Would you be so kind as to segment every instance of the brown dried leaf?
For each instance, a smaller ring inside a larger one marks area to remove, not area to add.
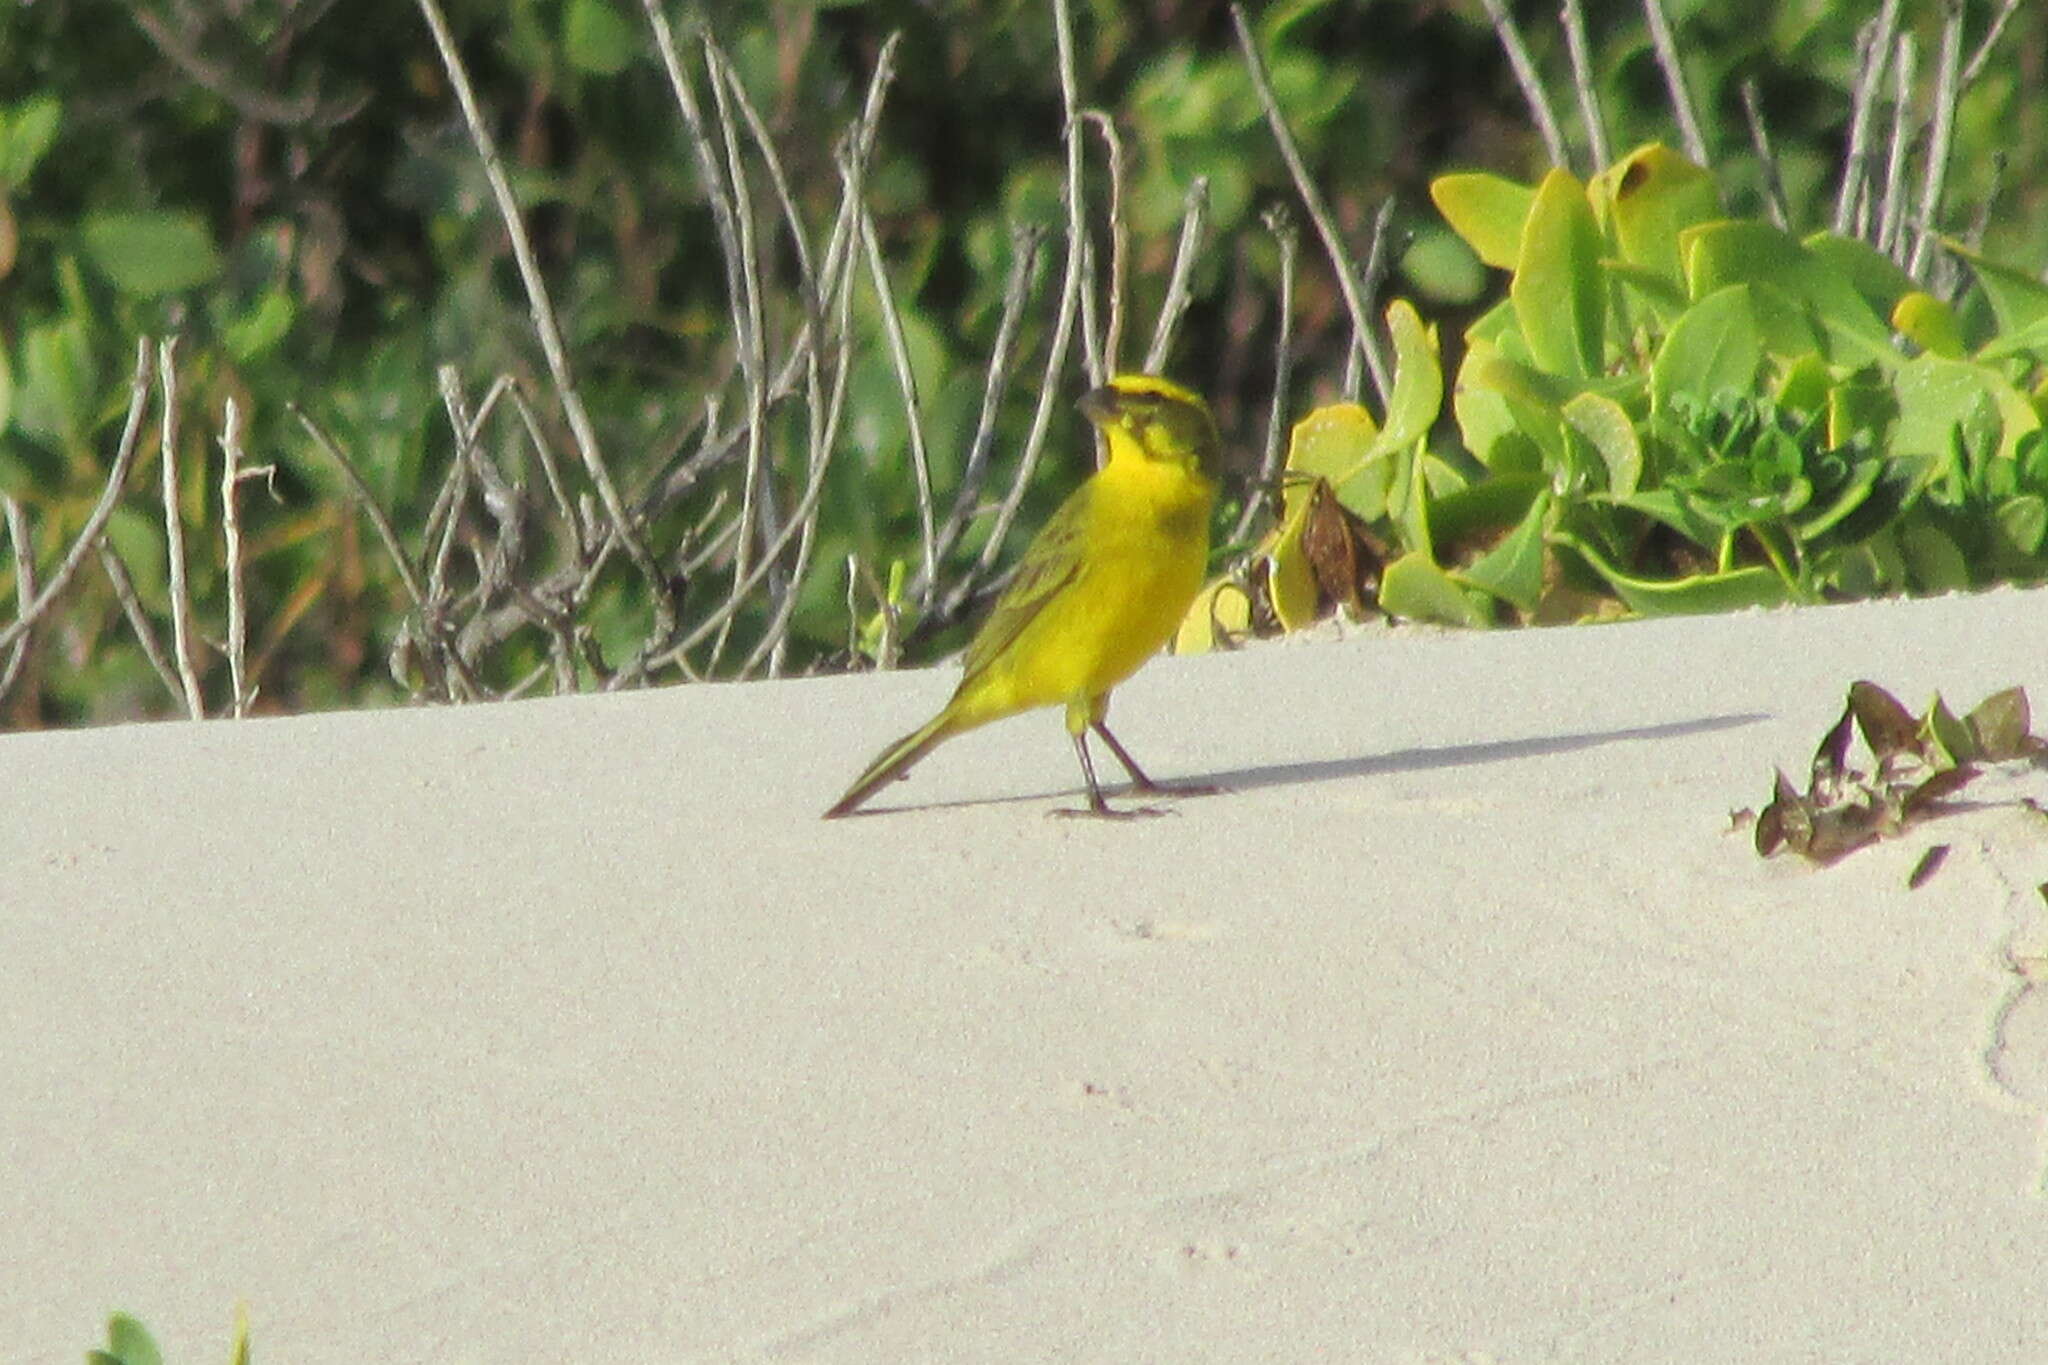
[[[2024,688],[2015,686],[1996,693],[1980,702],[1966,717],[1965,722],[1983,759],[1994,762],[2022,757],[2038,748],[2038,743],[2030,733],[2030,708]]]
[[[1775,774],[1774,797],[1757,818],[1754,837],[1755,846],[1760,856],[1770,857],[1782,847],[1789,847],[1792,851],[1804,853],[1812,837],[1813,815],[1804,798],[1781,772]]]
[[[1852,706],[1846,706],[1836,725],[1823,738],[1814,755],[1811,769],[1810,790],[1839,780],[1844,770],[1848,752],[1854,734],[1855,714]]]
[[[1956,767],[1938,771],[1906,792],[1902,805],[1902,814],[1908,819],[1916,818],[1934,805],[1958,792],[1978,775],[1978,770],[1967,763]]]
[[[1860,680],[1850,686],[1848,704],[1868,746],[1880,761],[1902,752],[1917,751],[1919,726],[1908,709],[1886,690],[1872,682]]]
[[[1364,522],[1344,507],[1326,481],[1317,481],[1301,536],[1301,547],[1322,593],[1356,619],[1374,609],[1385,555],[1375,544]]]

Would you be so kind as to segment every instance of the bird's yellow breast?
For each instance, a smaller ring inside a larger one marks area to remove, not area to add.
[[[981,675],[964,683],[960,700],[980,719],[993,719],[1027,709],[1094,699],[1123,681],[1168,640],[1198,592],[1206,565],[1213,486],[1202,475],[1183,465],[1131,455],[1114,458],[1083,484],[1042,534],[1041,542],[1059,528],[1065,544],[1033,544],[1024,559],[1069,556],[1064,582]]]

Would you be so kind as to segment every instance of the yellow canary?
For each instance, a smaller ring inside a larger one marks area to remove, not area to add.
[[[1126,374],[1084,395],[1078,408],[1105,436],[1109,459],[1069,496],[1026,549],[1016,574],[966,649],[964,675],[950,701],[931,721],[887,748],[825,816],[847,816],[944,740],[978,726],[1038,707],[1061,704],[1089,791],[1088,810],[1058,813],[1119,816],[1159,813],[1152,808],[1114,809],[1104,802],[1085,737],[1093,728],[1130,773],[1133,791],[1194,794],[1211,788],[1165,788],[1149,780],[1104,724],[1110,692],[1168,640],[1199,591],[1206,564],[1221,439],[1207,406],[1197,394],[1158,377]]]

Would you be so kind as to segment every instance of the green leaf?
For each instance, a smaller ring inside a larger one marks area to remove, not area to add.
[[[1435,338],[1406,299],[1396,299],[1387,309],[1386,318],[1395,348],[1396,369],[1392,392],[1388,397],[1385,423],[1374,443],[1375,454],[1400,450],[1425,437],[1440,411],[1443,385]]]
[[[133,213],[103,213],[88,217],[82,227],[86,256],[121,292],[146,299],[206,284],[218,275],[223,265],[204,220],[195,214],[175,212],[141,212]]]
[[[1608,472],[1607,491],[1619,497],[1628,497],[1636,491],[1642,475],[1643,461],[1641,443],[1633,420],[1621,405],[1600,394],[1588,392],[1576,395],[1563,406],[1565,422],[1589,443],[1599,455]]]
[[[1730,390],[1753,393],[1765,356],[1751,285],[1732,283],[1696,301],[1667,333],[1650,367],[1652,409],[1661,412],[1668,408],[1674,398],[1688,398],[1703,404]]]
[[[1614,566],[1581,538],[1554,533],[1553,539],[1575,551],[1606,582],[1632,611],[1645,616],[1724,613],[1753,607],[1782,605],[1790,599],[1789,586],[1770,569],[1758,566],[1668,580],[1652,580],[1631,575]]]
[[[1310,481],[1310,495],[1299,497],[1293,509],[1278,531],[1268,558],[1267,589],[1274,611],[1284,630],[1294,631],[1314,623],[1320,616],[1320,591],[1314,571],[1303,546],[1303,534],[1315,501],[1312,491],[1317,483]]]
[[[110,1317],[108,1327],[109,1349],[112,1356],[122,1365],[162,1365],[161,1352],[153,1338],[140,1322],[126,1313],[117,1312]]]
[[[1605,286],[1600,271],[1601,244],[1598,229],[1581,184],[1568,173],[1554,168],[1540,184],[1523,230],[1510,294],[1521,333],[1538,368],[1580,380],[1601,374],[1604,367]]]
[[[21,382],[15,396],[15,423],[21,431],[59,449],[79,443],[90,428],[97,386],[97,369],[84,325],[76,316],[32,329],[22,339]]]
[[[1957,240],[1945,237],[1940,240],[1945,248],[1969,263],[1989,303],[2001,333],[2016,332],[2048,317],[2048,285],[2027,271],[1989,260],[1976,250]]]
[[[1531,188],[1484,172],[1445,175],[1431,182],[1430,196],[1453,230],[1468,243],[1484,264],[1501,269],[1515,269],[1519,259],[1524,225],[1536,196]]]
[[[1834,353],[1829,358],[1855,364],[1873,361],[1890,366],[1902,359],[1892,344],[1890,328],[1847,279],[1783,230],[1755,220],[1730,220],[1697,226],[1681,233],[1681,250],[1688,292],[1696,301],[1733,283],[1770,284],[1813,312]]]
[[[2048,316],[2043,316],[2028,325],[1990,339],[1979,351],[1976,358],[1982,361],[1995,361],[2017,354],[2031,354],[2037,361],[2048,359]]]
[[[1908,520],[1897,528],[1900,547],[1915,587],[1920,591],[1937,594],[1971,587],[1971,576],[1967,559],[1954,541],[1942,530],[1923,520]]]
[[[1900,296],[1891,312],[1891,326],[1926,352],[1948,358],[1961,358],[1966,349],[1954,310],[1939,299],[1923,291],[1915,289]]]
[[[1430,621],[1454,626],[1477,627],[1490,623],[1463,588],[1422,551],[1407,553],[1387,566],[1382,575],[1379,597],[1381,607],[1390,615],[1405,619]]]
[[[272,289],[264,293],[254,306],[230,323],[224,330],[223,339],[229,352],[238,363],[246,363],[271,350],[288,334],[296,318],[296,308],[292,295],[283,289]]]
[[[24,184],[53,142],[60,125],[62,108],[58,100],[50,95],[38,95],[23,101],[0,117],[0,188],[15,188]]]
[[[1996,508],[1994,514],[1995,524],[2000,538],[2011,553],[2024,558],[2033,558],[2040,553],[2044,539],[2048,537],[2048,503],[2037,494],[2022,494],[2004,500]]]
[[[607,0],[570,0],[564,19],[563,50],[570,65],[581,71],[596,75],[612,75],[622,70],[634,59],[639,47],[636,31]]]
[[[1813,257],[1842,276],[1880,317],[1889,316],[1901,297],[1918,287],[1910,275],[1883,253],[1862,240],[1838,236],[1828,231],[1818,231],[1802,239],[1801,244]]]
[[[1499,473],[1432,501],[1430,512],[1432,532],[1448,544],[1462,543],[1481,535],[1505,531],[1519,523],[1531,503],[1549,488],[1549,479],[1540,473]]]
[[[1661,143],[1653,143],[1637,148],[1594,179],[1587,190],[1594,207],[1611,221],[1623,259],[1676,287],[1680,279],[1679,235],[1685,228],[1724,217],[1717,187],[1711,174]]]
[[[1534,499],[1518,525],[1502,541],[1473,564],[1452,576],[1510,603],[1525,614],[1534,612],[1542,596],[1546,547],[1545,526],[1551,502],[1546,491]]]

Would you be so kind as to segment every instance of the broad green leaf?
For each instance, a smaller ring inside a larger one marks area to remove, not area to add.
[[[161,1352],[152,1336],[140,1322],[128,1314],[117,1312],[111,1316],[108,1326],[109,1353],[123,1365],[162,1365]]]
[[[50,95],[37,95],[21,102],[0,116],[0,189],[19,187],[25,183],[54,140],[61,121],[61,104]]]
[[[1938,693],[1932,699],[1921,721],[1918,734],[1922,752],[1935,760],[1937,767],[1953,767],[1974,761],[1978,753],[1976,737],[1966,723],[1955,715]]]
[[[1531,188],[1487,173],[1464,173],[1441,176],[1431,183],[1430,196],[1445,219],[1486,265],[1503,269],[1515,269],[1519,258],[1524,224],[1536,195]]]
[[[1310,495],[1299,498],[1296,506],[1276,535],[1268,557],[1268,592],[1274,611],[1284,630],[1294,631],[1314,623],[1319,618],[1320,592],[1313,568],[1303,548],[1302,539],[1314,501],[1312,491],[1315,484],[1310,481]]]
[[[1543,593],[1546,545],[1544,532],[1550,504],[1548,493],[1535,497],[1519,524],[1500,543],[1467,568],[1451,575],[1509,603],[1525,614],[1534,612]]]
[[[1644,579],[1617,569],[1581,538],[1555,534],[1552,539],[1569,547],[1600,575],[1631,610],[1643,616],[1722,613],[1760,606],[1781,606],[1790,599],[1790,590],[1774,571],[1758,566],[1668,580]]]
[[[1703,403],[1730,389],[1745,393],[1754,391],[1765,356],[1752,287],[1738,282],[1715,291],[1696,301],[1668,332],[1651,364],[1651,393],[1653,409],[1663,412],[1675,397],[1687,397]]]
[[[83,322],[75,317],[33,328],[23,337],[20,383],[15,395],[15,424],[23,433],[59,448],[78,444],[90,428],[97,386],[97,369]]]
[[[1860,239],[1842,237],[1828,231],[1818,231],[1802,239],[1801,244],[1810,254],[1847,280],[1879,316],[1889,316],[1900,298],[1918,287],[1910,275],[1882,252]]]
[[[1849,480],[1829,503],[1799,523],[1795,529],[1801,541],[1814,541],[1839,526],[1867,501],[1883,472],[1883,465],[1878,459],[1872,458],[1856,464]]]
[[[1417,235],[1400,257],[1400,272],[1420,292],[1440,305],[1468,305],[1479,299],[1489,289],[1489,275],[1471,247],[1454,233],[1429,225],[1418,228]]]
[[[1676,286],[1680,279],[1679,232],[1689,227],[1725,216],[1713,176],[1663,144],[1653,143],[1637,148],[1591,181],[1587,191],[1596,213],[1611,224],[1623,259]]]
[[[1605,287],[1599,264],[1602,253],[1599,232],[1581,184],[1568,173],[1554,168],[1540,184],[1523,230],[1510,294],[1521,333],[1538,368],[1579,380],[1598,375],[1604,370]]]
[[[1778,405],[1783,409],[1806,414],[1823,412],[1826,408],[1833,379],[1826,362],[1816,353],[1807,353],[1783,365],[1775,396]]]
[[[1381,431],[1366,407],[1356,403],[1344,402],[1317,407],[1295,424],[1292,430],[1285,468],[1291,472],[1334,480],[1350,472],[1366,459]]]
[[[1830,448],[1840,448],[1848,445],[1860,435],[1877,444],[1898,416],[1898,403],[1892,388],[1882,383],[1853,377],[1835,385],[1828,393],[1828,415],[1827,438]]]
[[[2039,555],[2044,539],[2048,534],[2048,503],[2037,494],[2023,494],[2006,499],[1996,507],[1994,514],[1998,534],[2010,552],[2020,557],[2031,558]]]
[[[1689,295],[1697,301],[1733,283],[1772,284],[1800,304],[1812,309],[1837,361],[1858,364],[1874,361],[1890,366],[1901,359],[1891,342],[1890,328],[1846,278],[1781,229],[1756,220],[1730,220],[1693,227],[1680,234],[1681,253]]]
[[[2003,427],[1996,453],[2005,458],[2013,458],[2021,436],[2041,426],[2039,415],[2027,398],[1992,366],[1924,354],[1898,366],[1892,388],[1898,407],[1898,418],[1891,434],[1891,448],[1894,454],[1945,459],[1949,453],[1952,433],[1963,423],[1981,419],[1980,403],[1987,404]]]
[[[1380,605],[1389,615],[1399,618],[1434,622],[1457,626],[1475,627],[1490,624],[1486,615],[1472,600],[1470,594],[1420,550],[1407,553],[1387,566],[1381,578]]]
[[[224,331],[223,340],[230,354],[240,363],[246,363],[272,349],[288,334],[296,318],[296,307],[292,294],[280,289],[272,289],[264,293],[254,306],[230,323]]]
[[[196,214],[169,212],[101,213],[87,218],[82,229],[87,258],[121,291],[135,297],[148,298],[192,288],[216,278],[223,266],[206,223]]]
[[[608,0],[570,0],[564,17],[563,32],[563,51],[570,65],[584,72],[597,75],[614,75],[629,64],[640,49],[637,31]]]
[[[2017,354],[2030,354],[2038,361],[2048,359],[2048,314],[2027,325],[1992,338],[1978,353],[1976,358],[1981,361],[1995,361]]]
[[[1684,310],[1689,301],[1675,277],[1669,279],[1654,270],[1615,259],[1602,259],[1601,266],[1609,277],[1620,281],[1649,306],[1651,313],[1660,325],[1669,326]]]
[[[1396,299],[1387,309],[1386,318],[1395,349],[1396,369],[1392,392],[1388,397],[1386,420],[1374,444],[1375,454],[1401,450],[1426,436],[1441,408],[1443,382],[1433,330],[1423,324],[1412,305],[1406,299]]]
[[[1477,536],[1502,532],[1518,524],[1532,502],[1547,490],[1550,481],[1541,473],[1499,473],[1433,501],[1430,507],[1431,532],[1447,544],[1463,543]]]
[[[1947,533],[1929,523],[1918,519],[1906,521],[1898,527],[1899,544],[1915,589],[1934,594],[1965,589],[1972,586],[1968,560]]]
[[[1965,348],[1958,321],[1952,309],[1939,299],[1923,291],[1915,289],[1900,296],[1891,311],[1890,319],[1894,330],[1907,337],[1925,352],[1946,358],[1959,359],[1964,355]]]
[[[2048,317],[2048,284],[2025,270],[1989,260],[1976,250],[1957,240],[1945,237],[1940,240],[1946,249],[1968,262],[1990,305],[2001,334],[2016,332]]]
[[[1641,443],[1633,421],[1621,405],[1599,394],[1589,392],[1576,395],[1562,409],[1565,422],[1590,444],[1608,469],[1607,490],[1618,497],[1627,497],[1635,492],[1641,478],[1643,463]]]

